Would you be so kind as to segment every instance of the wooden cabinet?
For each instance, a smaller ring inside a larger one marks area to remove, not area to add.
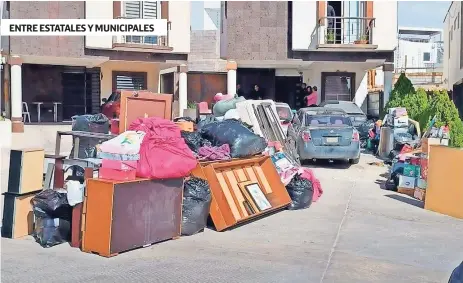
[[[146,91],[121,91],[121,104],[119,120],[119,132],[122,133],[126,131],[132,122],[138,118],[149,117],[158,117],[170,120],[172,119],[172,106],[173,94],[157,94]]]
[[[235,159],[227,162],[201,163],[192,171],[192,175],[200,178],[205,179],[209,182],[212,198],[210,213],[212,220],[217,231],[221,231],[233,226],[259,217],[287,207],[291,202],[289,195],[278,174],[269,156],[260,156],[246,159]],[[258,183],[263,193],[270,204],[272,208],[252,213],[248,211],[245,204],[246,197],[240,189],[240,184],[251,182]]]
[[[10,166],[8,184],[8,192],[16,194],[24,194],[43,189],[43,173],[45,153],[43,149],[22,149],[20,150],[11,150],[10,157]]]
[[[34,219],[32,208],[30,201],[38,192],[34,192],[23,195],[20,195],[8,193],[4,193],[4,209],[1,233],[3,237],[16,239],[15,238],[23,237],[32,234],[33,231]]]
[[[183,178],[175,179],[153,180],[144,179],[122,182],[98,179],[88,179],[83,207],[82,240],[82,251],[91,252],[107,257],[114,256],[121,252],[181,236],[181,219],[183,188]]]

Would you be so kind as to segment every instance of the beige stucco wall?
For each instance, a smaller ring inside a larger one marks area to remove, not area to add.
[[[109,61],[100,65],[101,71],[103,77],[101,81],[101,98],[108,98],[112,91],[112,71],[138,72],[147,72],[147,86],[149,91],[158,92],[159,74],[159,64],[155,63],[138,62],[122,61]]]

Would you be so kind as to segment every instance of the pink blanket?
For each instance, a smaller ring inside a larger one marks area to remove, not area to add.
[[[300,175],[301,173],[301,177],[306,179],[312,182],[313,190],[314,191],[313,196],[312,202],[316,202],[321,196],[323,193],[323,191],[320,182],[315,176],[312,170],[307,168],[301,167],[299,170]]]

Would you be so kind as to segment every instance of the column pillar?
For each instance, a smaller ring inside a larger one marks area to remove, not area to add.
[[[393,77],[394,65],[391,63],[387,63],[383,65],[383,79],[384,77],[383,85],[384,89],[383,100],[383,108],[389,100],[393,85]]]
[[[9,60],[11,80],[11,110],[12,132],[15,133],[20,133],[24,132],[24,125],[22,115],[22,69],[21,71],[22,59],[18,56],[11,56]]]
[[[183,117],[184,110],[187,109],[188,100],[187,93],[187,77],[188,67],[184,64],[183,64],[178,67],[179,79],[179,117]]]
[[[237,95],[236,85],[237,87],[237,76],[236,72],[237,68],[237,63],[234,61],[228,61],[226,66],[227,70],[227,94]]]

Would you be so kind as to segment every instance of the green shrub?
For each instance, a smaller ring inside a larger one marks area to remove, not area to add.
[[[397,107],[404,107],[403,102],[404,98],[411,94],[415,94],[415,90],[412,83],[411,82],[405,75],[405,73],[402,73],[394,85],[389,97],[389,101],[386,104],[381,115],[382,118],[386,113],[387,109]]]
[[[429,122],[436,115],[436,121],[435,126],[438,127],[442,126],[448,123],[450,130],[450,145],[456,147],[463,147],[463,123],[459,117],[458,111],[454,103],[450,99],[446,90],[442,91],[434,91],[431,97],[428,107],[422,114],[420,118],[420,124]]]

